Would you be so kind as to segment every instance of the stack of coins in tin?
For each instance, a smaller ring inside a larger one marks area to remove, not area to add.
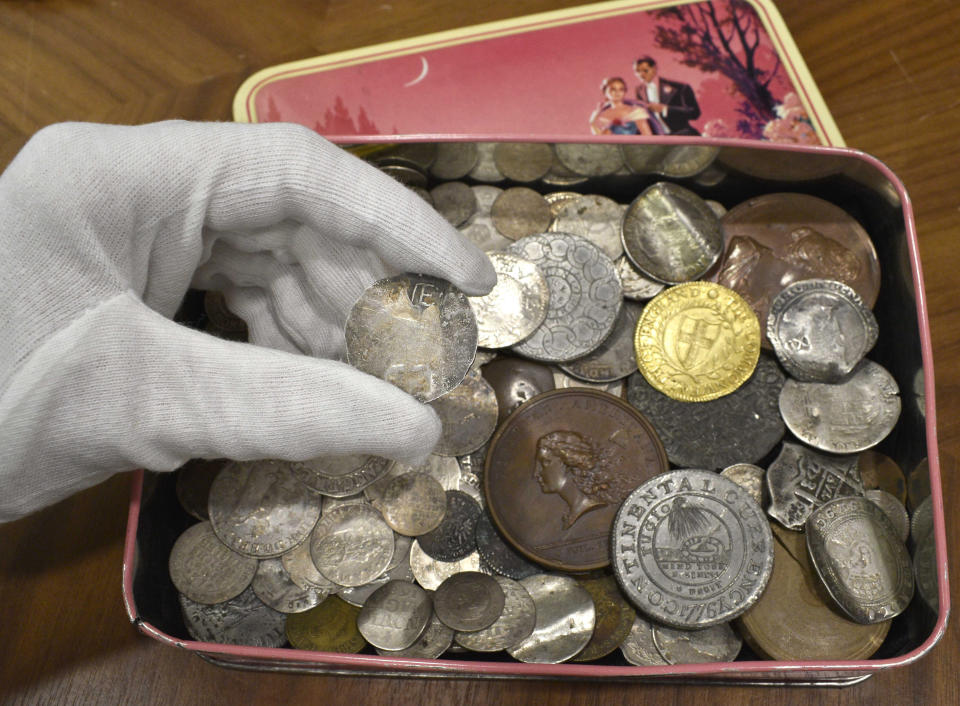
[[[195,462],[180,470],[177,489],[184,507],[201,521],[179,537],[168,562],[191,636],[206,641],[427,658],[499,650],[526,662],[593,661],[654,665],[735,660],[746,642],[757,656],[778,660],[859,659],[873,655],[914,593],[904,475],[894,461],[873,449],[894,429],[900,410],[897,384],[883,367],[867,358],[879,332],[871,311],[879,290],[879,266],[870,238],[858,222],[833,203],[799,193],[774,193],[725,206],[699,197],[696,187],[724,179],[716,148],[699,146],[455,142],[368,147],[364,156],[422,196],[492,258],[499,284],[485,297],[466,297],[446,282],[413,273],[382,280],[366,290],[345,326],[348,361],[432,405],[443,423],[443,437],[425,464],[415,468],[377,457],[330,457],[301,462]],[[912,525],[918,565],[932,567],[930,506],[917,501]],[[650,183],[621,202],[592,188],[625,175],[644,175]],[[238,338],[244,331],[211,293],[206,301],[213,332]],[[936,599],[936,580],[925,573],[920,592],[927,604]]]

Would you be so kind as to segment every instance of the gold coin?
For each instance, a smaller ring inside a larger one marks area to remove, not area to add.
[[[732,393],[752,375],[758,361],[760,348],[760,326],[755,314],[745,300],[735,292],[723,286],[707,282],[690,282],[668,288],[655,297],[645,306],[637,325],[634,341],[639,371],[654,388],[676,400],[694,402],[704,402]]]
[[[289,642],[294,648],[299,649],[346,653],[357,653],[367,645],[357,627],[357,618],[361,608],[350,605],[336,596],[330,596],[317,606],[307,611],[287,616],[286,631]]]

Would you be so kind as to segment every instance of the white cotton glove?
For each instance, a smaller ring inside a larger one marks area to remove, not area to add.
[[[169,122],[133,127],[62,123],[37,132],[0,178],[0,521],[12,520],[126,469],[174,470],[191,458],[277,458],[301,460],[328,453],[370,453],[412,462],[425,458],[439,438],[440,424],[433,411],[391,385],[332,359],[344,356],[343,326],[352,304],[369,284],[387,274],[411,270],[447,279],[469,294],[487,293],[496,280],[490,261],[430,208],[401,185],[302,127],[279,124],[252,125]],[[224,289],[229,305],[248,322],[253,345],[221,340],[170,321],[189,286]]]

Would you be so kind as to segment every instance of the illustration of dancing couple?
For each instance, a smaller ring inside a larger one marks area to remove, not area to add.
[[[633,70],[640,82],[635,91],[635,99],[627,99],[628,88],[624,79],[618,76],[607,77],[600,85],[604,98],[590,117],[590,129],[594,134],[647,135],[670,135],[695,136],[701,134],[689,123],[700,117],[700,109],[691,85],[659,77],[655,59],[645,55],[635,60]]]

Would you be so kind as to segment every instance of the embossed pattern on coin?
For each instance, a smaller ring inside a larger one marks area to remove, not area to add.
[[[554,210],[554,218],[548,229],[553,232],[560,232],[581,236],[597,245],[610,259],[615,260],[623,255],[623,247],[620,234],[621,206],[612,199],[596,194],[588,194],[569,201]]]
[[[235,597],[248,587],[257,570],[257,559],[233,551],[220,541],[209,522],[201,522],[190,527],[179,536],[170,553],[168,564],[170,577],[177,590],[195,602],[206,604],[221,603]]]
[[[396,477],[386,486],[378,506],[385,521],[394,531],[407,536],[418,536],[436,528],[442,520],[446,509],[446,496],[443,488],[438,481],[424,473],[407,473]]]
[[[504,595],[504,604],[500,615],[494,623],[488,627],[477,631],[455,633],[455,639],[458,644],[470,650],[481,652],[493,652],[508,649],[528,638],[533,631],[536,620],[536,609],[533,599],[524,587],[518,581],[502,576],[493,576]]]
[[[480,571],[480,560],[479,553],[475,551],[464,558],[454,562],[446,562],[433,559],[420,548],[419,541],[415,540],[411,546],[410,553],[410,566],[417,583],[427,590],[434,590],[448,577],[463,571]]]
[[[491,217],[498,232],[509,239],[513,240],[545,231],[549,227],[552,217],[550,206],[539,192],[527,187],[511,187],[500,194],[491,208]]]
[[[615,579],[612,575],[577,577],[580,584],[590,595],[595,605],[595,627],[590,640],[581,652],[572,659],[576,662],[584,662],[599,659],[611,653],[627,638],[633,625],[636,613],[623,596]]]
[[[446,509],[442,522],[433,530],[420,536],[418,540],[420,548],[432,558],[447,562],[454,562],[464,558],[477,550],[475,536],[476,524],[481,512],[479,505],[472,497],[462,491],[449,489],[446,493]]]
[[[300,482],[313,492],[327,496],[341,498],[356,494],[381,477],[388,473],[394,462],[389,459],[371,455],[355,454],[353,455],[325,455],[305,461],[290,462],[290,466]]]
[[[535,603],[535,626],[529,637],[507,650],[510,655],[520,661],[530,663],[558,663],[569,659],[581,651],[587,643],[594,630],[595,612],[593,601],[589,594],[572,577],[556,574],[536,574],[520,581]]]
[[[418,585],[402,581],[390,581],[370,595],[364,604],[357,618],[357,627],[364,639],[376,647],[389,650],[400,650],[410,647],[425,630],[432,616],[431,598],[429,594]]]
[[[214,604],[198,603],[180,594],[179,599],[186,627],[193,639],[205,642],[233,645],[244,645],[258,647],[281,647],[286,641],[284,631],[286,615],[263,604],[250,587],[228,601]]]
[[[382,648],[376,648],[379,655],[395,658],[434,659],[440,656],[451,647],[454,637],[454,631],[442,623],[434,614],[426,628],[417,640],[407,648],[400,650],[386,650]]]
[[[546,317],[549,298],[549,289],[546,279],[535,264],[508,252],[491,252],[489,256],[497,275],[497,283],[487,295],[468,298],[477,320],[478,336],[478,345],[487,348],[503,348],[522,341],[541,325]]]
[[[336,591],[339,587],[320,573],[314,564],[310,552],[310,542],[306,541],[285,553],[280,557],[284,569],[296,585],[303,589],[312,589],[327,595]]]
[[[743,646],[740,638],[726,622],[705,629],[695,630],[682,630],[660,625],[654,625],[652,632],[655,646],[668,664],[686,664],[720,662],[733,662]]]
[[[462,572],[446,578],[436,590],[433,597],[434,609],[438,618],[449,627],[459,632],[472,632],[491,627],[501,615],[505,601],[505,595],[500,585],[493,577],[481,572]]]
[[[643,307],[632,302],[624,302],[612,332],[595,350],[573,361],[559,364],[560,368],[571,375],[589,382],[599,383],[612,382],[626,377],[637,370],[636,357],[634,346],[634,337],[636,326]]]
[[[311,589],[303,589],[296,584],[285,570],[281,558],[260,560],[259,566],[251,584],[252,589],[259,599],[273,609],[283,613],[299,613],[314,607],[327,598],[327,593]]]
[[[884,513],[894,528],[896,535],[901,542],[906,543],[910,534],[910,518],[902,502],[888,492],[878,489],[864,490],[864,496],[879,507]]]
[[[358,586],[366,583],[383,573],[393,557],[394,551],[394,533],[384,522],[380,513],[372,507],[360,504],[337,507],[322,517],[310,537],[311,555],[316,566],[324,576],[341,586]]]
[[[519,580],[528,576],[541,572],[540,568],[527,560],[506,543],[494,526],[488,514],[484,512],[478,520],[475,533],[478,551],[482,559],[497,573],[515,580]]]
[[[360,612],[360,608],[350,605],[336,596],[330,596],[318,606],[308,611],[287,616],[286,633],[290,643],[295,649],[313,650],[326,652],[353,653],[361,651],[367,644],[357,628],[357,618]]]

